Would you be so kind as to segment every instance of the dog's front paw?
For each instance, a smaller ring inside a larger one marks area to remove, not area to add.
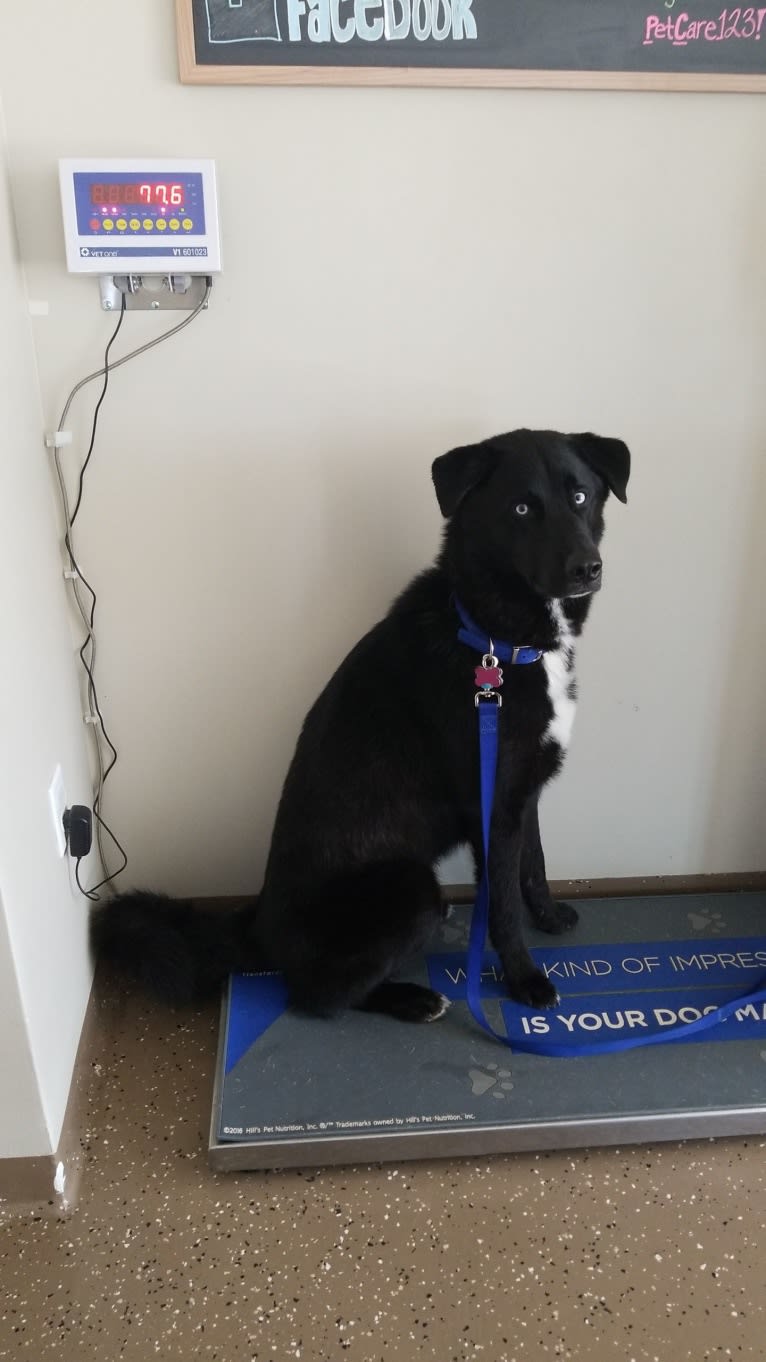
[[[526,1006],[538,1009],[552,1008],[559,1002],[559,996],[555,987],[548,977],[541,971],[536,970],[511,984],[509,989],[511,997],[516,1001]]]
[[[539,929],[550,934],[562,934],[573,929],[579,920],[579,913],[571,904],[561,901],[551,901],[544,911],[533,912],[534,923]]]
[[[363,1010],[383,1013],[408,1022],[424,1023],[436,1021],[445,1013],[450,1004],[445,996],[428,988],[412,982],[385,981],[370,993],[366,999],[358,1006]]]

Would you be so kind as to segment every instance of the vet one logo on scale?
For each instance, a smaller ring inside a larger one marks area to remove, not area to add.
[[[372,43],[396,42],[414,38],[417,42],[477,40],[478,32],[473,0],[206,0],[210,42],[269,41],[297,43],[344,44],[354,39]]]

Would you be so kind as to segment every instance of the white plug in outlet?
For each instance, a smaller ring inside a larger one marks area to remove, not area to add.
[[[66,795],[61,767],[57,766],[51,783],[49,787],[48,796],[56,843],[60,856],[65,856],[67,848],[67,841],[63,823],[63,818],[67,805]]]

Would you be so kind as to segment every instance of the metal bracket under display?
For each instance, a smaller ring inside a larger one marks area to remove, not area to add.
[[[146,276],[130,274],[131,275],[101,276],[99,282],[102,311],[119,311],[124,297],[126,311],[152,310],[161,311],[194,310],[203,302],[211,276],[199,275],[154,275]]]

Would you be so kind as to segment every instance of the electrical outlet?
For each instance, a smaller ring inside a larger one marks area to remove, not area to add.
[[[67,848],[67,841],[62,819],[67,806],[66,794],[61,766],[57,766],[48,791],[48,796],[56,843],[60,856],[65,856]]]

